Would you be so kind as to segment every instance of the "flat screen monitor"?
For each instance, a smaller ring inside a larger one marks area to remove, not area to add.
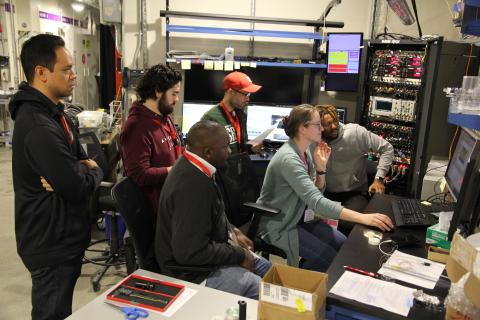
[[[452,157],[448,165],[445,176],[448,188],[455,201],[458,199],[464,179],[467,166],[471,159],[476,159],[480,153],[480,137],[472,131],[468,129],[462,129],[461,133],[458,140]]]
[[[283,124],[282,120],[284,116],[288,115],[293,107],[287,106],[279,106],[257,105],[248,105],[247,129],[248,139],[251,140],[268,130],[273,129],[266,137],[265,139],[276,141],[287,141],[288,139],[283,129]]]
[[[339,121],[344,124],[346,123],[346,108],[342,108],[336,107],[336,111],[339,118]]]
[[[259,66],[255,68],[244,68],[239,70],[249,76],[254,83],[263,86],[260,90],[250,96],[250,104],[273,105],[297,105],[302,103],[304,84],[305,70],[301,68],[267,67]],[[224,92],[222,88],[223,78],[230,72],[222,71],[204,70],[203,65],[196,64],[192,64],[192,68],[185,71],[184,88],[184,100],[205,103],[217,103],[223,98]]]
[[[182,132],[184,136],[185,136],[193,125],[200,120],[204,113],[206,112],[214,106],[214,104],[184,102],[182,110]]]
[[[301,68],[275,67],[258,67],[254,69],[246,69],[245,71],[251,78],[253,82],[262,86],[260,90],[250,96],[250,104],[267,105],[288,105],[293,106],[301,104],[303,99],[305,69]]]
[[[361,56],[361,49],[363,38],[363,33],[328,33],[327,52],[327,72],[325,84],[325,89],[328,91],[356,91],[358,86]]]
[[[184,85],[184,101],[193,101],[201,103],[218,103],[223,98],[224,92],[222,88],[223,79],[228,72],[213,70],[205,70],[202,64],[192,64],[190,70],[185,70]]]
[[[466,166],[465,177],[463,181],[450,225],[448,236],[448,240],[451,241],[455,232],[458,230],[462,236],[466,237],[476,232],[476,229],[479,225],[480,215],[480,188],[478,187],[480,184],[480,159],[477,157],[470,160]]]
[[[287,135],[285,134],[282,120],[284,116],[289,115],[289,114],[293,107],[289,106],[279,106],[257,105],[250,105],[248,108],[247,127],[248,139],[250,140],[255,138],[266,131],[273,128],[273,130],[267,135],[265,139],[277,142],[283,142],[289,139]],[[335,108],[339,117],[340,122],[345,123],[346,119],[346,108]]]

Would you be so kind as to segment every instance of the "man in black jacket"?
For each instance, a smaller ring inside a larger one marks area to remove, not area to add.
[[[251,251],[253,244],[242,232],[230,224],[225,214],[225,209],[221,194],[215,182],[216,169],[224,167],[230,153],[228,132],[219,124],[211,121],[200,121],[191,128],[188,134],[187,151],[179,158],[167,177],[160,198],[155,241],[155,255],[162,273],[187,280],[199,282],[206,279],[206,286],[251,298],[258,299],[258,294],[260,278],[267,272],[271,264],[268,260],[254,255]],[[170,261],[183,265],[202,266],[211,266],[216,269],[211,273],[192,272],[189,275],[173,272],[164,266]]]
[[[73,125],[65,114],[60,99],[71,95],[75,85],[76,74],[73,70],[72,56],[66,48],[63,39],[57,36],[42,34],[29,39],[23,46],[20,58],[28,83],[24,82],[19,85],[19,90],[12,98],[9,105],[10,114],[15,121],[13,140],[12,166],[15,197],[15,228],[18,253],[32,276],[32,319],[63,319],[70,314],[74,287],[81,271],[83,253],[90,240],[90,221],[86,206],[89,197],[98,186],[102,178],[102,171],[93,160],[88,159],[77,139],[77,133]]]

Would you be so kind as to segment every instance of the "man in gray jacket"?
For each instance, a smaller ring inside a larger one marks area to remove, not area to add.
[[[394,158],[394,148],[390,143],[358,124],[345,124],[340,123],[335,107],[331,105],[317,105],[316,107],[320,114],[323,128],[322,138],[330,145],[331,155],[327,167],[325,196],[332,200],[341,202],[345,207],[359,212],[363,211],[369,200],[368,193],[385,193],[384,179]],[[365,156],[368,152],[374,152],[380,155],[373,183],[369,187],[367,176],[367,160]],[[353,224],[342,221],[338,229],[347,234],[352,230]]]

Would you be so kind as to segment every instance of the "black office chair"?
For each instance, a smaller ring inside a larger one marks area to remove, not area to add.
[[[244,153],[240,153],[229,157],[227,161],[227,167],[219,171],[217,175],[217,182],[224,198],[227,216],[230,222],[237,227],[254,242],[254,250],[261,253],[262,256],[268,259],[270,254],[276,255],[286,259],[286,255],[283,250],[266,242],[258,236],[258,226],[262,215],[275,215],[281,212],[279,209],[269,207],[255,203],[259,196],[260,192],[260,188],[254,167],[248,154]]]
[[[91,242],[85,253],[84,259],[83,263],[93,263],[102,267],[91,277],[92,288],[96,293],[100,288],[100,281],[110,267],[117,267],[126,264],[127,272],[133,269],[132,265],[133,261],[130,253],[133,250],[131,246],[126,245],[122,246],[123,240],[119,236],[119,216],[115,201],[111,197],[110,192],[115,182],[116,178],[115,168],[119,158],[119,150],[113,153],[109,160],[105,155],[101,144],[94,132],[86,132],[79,135],[79,142],[86,147],[86,151],[89,157],[97,163],[104,173],[104,179],[92,197],[89,204],[89,209],[92,222],[104,218],[104,214],[109,216],[109,239],[103,239]],[[104,249],[96,249],[97,245],[109,240],[109,246]],[[92,257],[91,254],[99,254]]]
[[[155,227],[153,217],[147,204],[147,200],[141,189],[135,184],[131,178],[127,177],[122,177],[117,182],[111,191],[112,197],[117,204],[119,212],[124,220],[131,237],[136,256],[136,267],[154,272],[159,272],[160,270],[154,255],[154,249]]]
[[[117,204],[120,214],[123,218],[132,239],[136,257],[137,267],[153,272],[159,273],[161,270],[155,258],[154,247],[156,226],[155,226],[153,217],[148,206],[148,202],[143,192],[130,177],[121,177],[112,189],[111,193],[113,198]],[[209,272],[215,269],[211,266],[197,266],[179,265],[172,261],[168,263],[165,267],[170,270],[184,274],[187,279],[189,272]]]

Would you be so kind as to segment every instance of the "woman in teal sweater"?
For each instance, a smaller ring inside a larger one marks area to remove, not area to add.
[[[376,227],[382,230],[390,230],[394,226],[389,217],[383,214],[364,214],[344,208],[338,203],[325,198],[322,193],[325,188],[325,172],[330,153],[330,149],[326,143],[322,142],[321,134],[323,130],[318,112],[313,106],[305,104],[293,108],[289,116],[283,118],[285,130],[290,139],[278,151],[269,163],[258,202],[265,205],[281,209],[281,213],[275,216],[263,216],[260,222],[259,234],[267,242],[284,250],[287,255],[288,265],[299,266],[299,256],[303,257],[299,267],[325,272],[345,239],[344,235],[324,222],[321,218],[339,219]],[[318,145],[310,152],[310,146],[314,143]]]

